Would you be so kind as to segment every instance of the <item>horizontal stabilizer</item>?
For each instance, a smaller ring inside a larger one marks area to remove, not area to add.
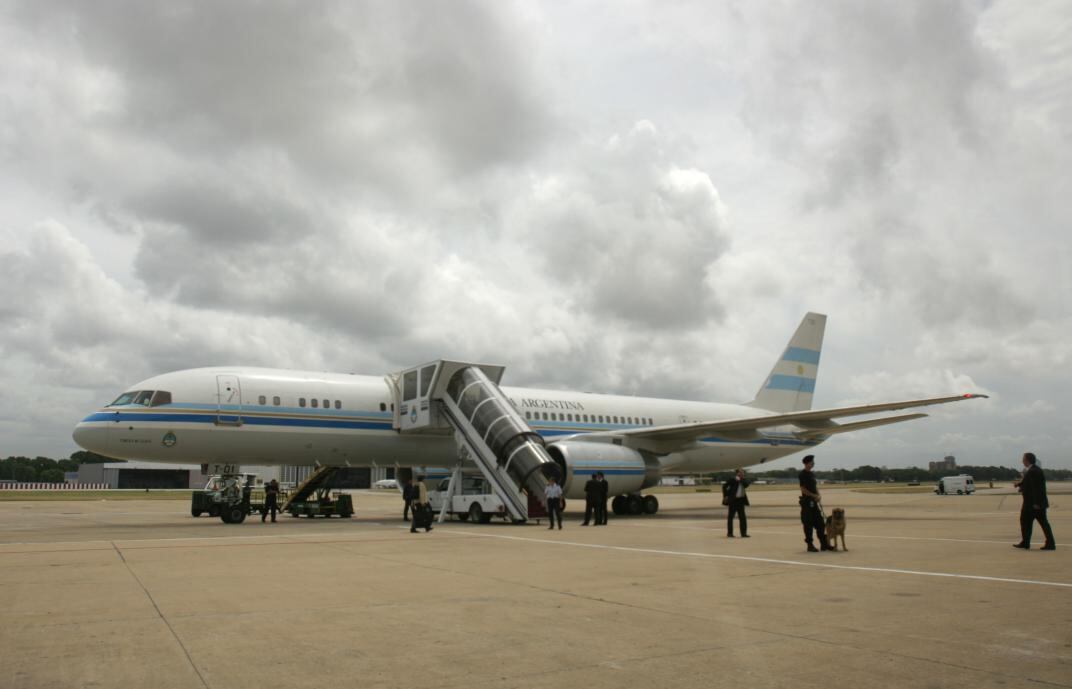
[[[925,417],[929,415],[922,413],[914,413],[897,416],[844,424],[839,424],[820,428],[793,433],[802,440],[872,428]]]

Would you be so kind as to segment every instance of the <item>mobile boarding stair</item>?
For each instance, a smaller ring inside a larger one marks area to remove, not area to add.
[[[505,367],[441,360],[386,376],[395,394],[395,427],[401,433],[441,433],[451,429],[458,449],[459,465],[470,460],[477,466],[505,507],[512,522],[523,523],[528,519],[530,497],[544,504],[544,490],[550,477],[560,478],[561,471],[545,450],[542,438],[527,424],[498,386]],[[439,521],[444,519],[447,506],[460,482],[461,472],[456,469],[453,473]]]

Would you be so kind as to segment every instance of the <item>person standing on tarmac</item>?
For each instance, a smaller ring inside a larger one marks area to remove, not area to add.
[[[433,530],[432,523],[431,509],[428,501],[428,495],[427,488],[424,482],[424,476],[419,476],[410,488],[412,517],[410,533],[417,533],[417,528],[422,525],[426,532]]]
[[[602,470],[597,475],[601,491],[597,500],[596,521],[596,525],[607,525],[608,521],[607,506],[609,495],[609,484],[606,480]]]
[[[746,480],[743,468],[737,468],[735,477],[726,482],[726,495],[728,500],[727,537],[734,538],[733,522],[735,514],[739,516],[741,538],[748,538],[747,529],[747,520],[745,507],[750,504],[745,490],[751,481]]]
[[[1023,501],[1020,515],[1021,541],[1012,547],[1029,550],[1034,521],[1038,520],[1046,539],[1040,550],[1056,550],[1053,532],[1047,517],[1048,502],[1045,479],[1042,469],[1038,466],[1036,456],[1029,452],[1023,455],[1022,460],[1025,469],[1022,480],[1013,484],[1021,491]]]
[[[548,484],[545,489],[545,496],[550,525],[548,529],[554,529],[556,516],[558,521],[558,529],[562,530],[562,502],[563,492],[561,486],[558,485],[555,477],[548,478]]]
[[[265,487],[265,504],[262,513],[262,524],[270,513],[272,523],[276,523],[276,516],[278,508],[279,482],[273,478]]]
[[[404,504],[403,520],[408,522],[410,519],[410,513],[412,497],[412,482],[408,480],[402,480],[402,496]]]
[[[814,464],[814,455],[806,455],[802,461],[804,468],[798,475],[801,492],[799,500],[801,511],[801,516],[808,552],[826,551],[830,549],[825,532],[825,525],[821,508],[821,497],[818,491],[816,479],[812,471]],[[817,532],[820,544],[820,549],[815,548],[813,540],[813,530]]]
[[[594,512],[596,517],[596,525],[600,525],[600,519],[598,506],[598,502],[602,497],[602,490],[597,473],[592,473],[590,478],[586,483],[584,488],[585,496],[585,514],[582,526],[588,526]]]

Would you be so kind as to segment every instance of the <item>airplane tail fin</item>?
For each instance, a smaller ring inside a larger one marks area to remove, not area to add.
[[[747,406],[778,412],[801,411],[811,409],[826,322],[826,315],[809,312],[805,316],[779,359],[752,401]]]

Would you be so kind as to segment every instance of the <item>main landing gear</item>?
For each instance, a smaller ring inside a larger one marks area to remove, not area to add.
[[[635,516],[640,515],[653,515],[657,513],[659,506],[657,498],[652,495],[643,496],[638,494],[625,494],[614,497],[611,506],[613,513],[620,516],[629,515]]]

